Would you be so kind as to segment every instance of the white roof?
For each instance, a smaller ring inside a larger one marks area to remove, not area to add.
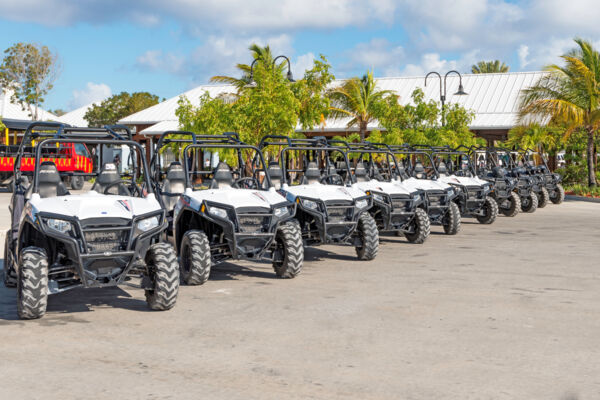
[[[453,103],[458,103],[467,109],[475,112],[475,117],[469,128],[476,130],[495,129],[509,129],[516,124],[518,101],[521,90],[534,84],[546,72],[514,72],[510,73],[480,74],[462,74],[463,86],[468,95],[460,96],[453,94],[458,90],[459,78],[455,75],[449,75],[447,79],[447,93],[446,104]],[[424,75],[415,77],[392,77],[376,78],[379,89],[394,91],[400,98],[401,104],[407,104],[411,102],[411,94],[417,88],[423,88],[425,99],[439,101],[440,89],[439,79],[435,76],[430,76],[427,87],[424,86]],[[178,121],[175,112],[180,95],[124,118],[118,122],[126,124],[155,124],[162,121]],[[236,88],[230,85],[202,85],[183,94],[194,105],[198,105],[200,96],[207,90],[212,98],[220,94],[236,92]],[[339,131],[356,130],[346,128],[347,119],[334,120],[328,119],[324,127],[315,127],[312,131]],[[378,128],[378,122],[369,125],[369,129]],[[337,80],[332,85],[340,84],[343,80]],[[154,126],[147,129],[156,130]]]
[[[7,90],[5,91],[0,88],[0,117],[9,119],[22,120],[30,120],[32,119],[27,108],[23,110],[20,104],[16,104],[11,101],[12,91]],[[38,120],[43,121],[56,120],[57,116],[41,108],[38,108]]]
[[[79,127],[87,127],[89,126],[88,122],[84,118],[84,116],[89,109],[94,105],[100,104],[100,102],[94,102],[96,103],[91,103],[64,114],[56,119],[59,121],[72,126]]]
[[[166,120],[157,123],[137,133],[144,135],[159,135],[165,132],[170,131],[180,130],[179,121],[175,120]]]

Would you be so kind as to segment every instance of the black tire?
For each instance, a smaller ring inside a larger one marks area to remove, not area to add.
[[[176,252],[170,244],[164,243],[155,243],[147,251],[145,260],[150,274],[150,279],[153,285],[153,290],[145,290],[146,300],[149,306],[153,310],[162,311],[171,309],[175,306],[178,294],[180,278],[179,275],[179,266],[177,259]]]
[[[414,232],[412,233],[405,232],[404,234],[408,241],[412,243],[421,244],[425,242],[430,233],[430,220],[428,215],[426,211],[418,207],[415,212],[415,216],[413,220]]]
[[[550,198],[553,204],[560,204],[564,201],[565,195],[565,191],[562,185],[561,184],[557,184],[557,195],[553,197]]]
[[[540,194],[538,196],[538,208],[545,208],[549,201],[549,194],[546,188],[544,187],[543,187]]]
[[[181,276],[182,282],[188,285],[200,285],[205,283],[209,278],[211,267],[211,252],[209,242],[205,233],[199,230],[190,230],[185,233],[182,239],[180,250],[180,256]]]
[[[379,244],[379,235],[376,223],[372,216],[367,212],[363,212],[358,219],[357,232],[363,245],[355,247],[356,252],[359,260],[373,260],[377,255]]]
[[[48,262],[45,250],[38,247],[31,246],[23,249],[20,254],[17,291],[17,312],[20,319],[36,319],[41,317],[46,313],[48,292]]]
[[[487,195],[483,207],[484,215],[477,215],[476,217],[478,221],[482,224],[492,224],[496,219],[498,215],[498,207],[497,203],[494,199]]]
[[[3,276],[3,282],[6,287],[11,288],[15,288],[17,285],[17,280],[15,272],[13,268],[12,262],[12,258],[11,254],[9,250],[9,236],[10,230],[6,232],[4,248]]]
[[[70,182],[70,187],[74,190],[80,190],[83,188],[84,184],[84,177],[82,176],[72,176]]]
[[[461,223],[461,219],[460,210],[458,206],[455,202],[451,202],[446,216],[445,216],[443,224],[444,232],[449,235],[453,235],[457,234],[460,230]]]
[[[534,213],[538,206],[538,199],[537,195],[533,192],[531,192],[529,197],[528,195],[527,200],[528,201],[524,202],[522,200],[521,209],[522,211],[528,213]]]
[[[513,217],[517,215],[521,209],[521,200],[518,194],[514,192],[511,192],[509,198],[507,199],[509,202],[509,207],[507,208],[503,207],[499,207],[499,212],[508,217]]]
[[[8,192],[14,192],[14,178],[11,178],[11,179],[7,185],[7,188]]]
[[[278,278],[293,278],[300,273],[303,265],[304,252],[301,229],[298,221],[294,219],[281,224],[278,228],[275,239],[276,248],[283,253],[283,261],[273,262],[273,268]]]

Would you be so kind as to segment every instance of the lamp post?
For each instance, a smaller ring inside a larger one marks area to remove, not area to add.
[[[291,67],[291,63],[288,57],[284,55],[279,55],[273,59],[272,66],[273,67],[275,67],[276,61],[281,58],[284,58],[287,62],[288,66],[288,70],[286,75],[286,79],[291,83],[295,82],[295,81],[292,74]],[[259,59],[255,58],[251,64],[250,71],[250,82],[245,86],[248,87],[257,87],[256,83],[253,78],[254,68],[254,67],[256,63]]]
[[[425,78],[425,88],[427,85],[427,79],[430,75],[434,74],[439,78],[440,84],[440,99],[442,107],[442,126],[445,126],[445,104],[447,92],[447,78],[449,74],[456,73],[459,77],[459,86],[458,91],[454,95],[465,95],[469,94],[465,92],[462,82],[462,77],[460,73],[455,70],[451,70],[446,73],[443,78],[438,72],[433,71],[428,73]],[[441,84],[443,80],[443,85]]]

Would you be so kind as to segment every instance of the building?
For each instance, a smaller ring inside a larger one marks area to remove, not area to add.
[[[88,127],[88,122],[84,118],[84,116],[90,108],[94,105],[99,105],[101,102],[94,102],[96,103],[91,103],[64,114],[56,119],[58,121],[72,126],[81,127]]]
[[[28,110],[23,110],[20,104],[11,103],[11,91],[5,91],[0,88],[0,117],[6,128],[2,135],[1,144],[17,144],[19,139],[18,139],[32,121],[31,117]],[[38,107],[38,119],[41,121],[57,120],[57,116]]]
[[[476,114],[470,128],[477,136],[487,139],[489,142],[506,139],[508,131],[517,124],[518,100],[522,89],[531,87],[545,72],[513,72],[511,73],[479,74],[466,74],[462,76],[462,82],[467,95],[455,95],[459,85],[459,78],[455,75],[448,76],[446,104],[457,103]],[[179,129],[177,118],[175,114],[180,96],[185,96],[193,104],[197,105],[201,96],[207,91],[213,97],[237,92],[234,86],[227,85],[203,85],[124,118],[119,122],[135,129],[137,139],[148,145],[153,142],[153,138],[166,131]],[[419,87],[424,91],[426,100],[440,101],[440,81],[433,75],[428,82],[428,86],[424,87],[424,76],[416,77],[393,77],[377,79],[378,88],[393,91],[399,96],[401,103],[408,104],[411,100],[411,93]],[[345,120],[327,120],[323,126],[308,131],[299,129],[309,135],[319,134],[328,136],[345,134],[358,131],[357,127],[347,127]],[[369,125],[369,130],[380,129],[376,121]]]

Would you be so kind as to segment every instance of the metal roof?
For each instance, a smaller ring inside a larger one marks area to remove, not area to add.
[[[57,121],[62,122],[68,124],[72,126],[81,127],[88,127],[89,125],[87,121],[83,118],[87,111],[94,105],[100,104],[100,102],[94,102],[96,103],[91,103],[76,109],[56,118]]]
[[[446,103],[457,103],[469,110],[474,111],[475,117],[470,127],[475,130],[508,129],[516,124],[518,101],[521,90],[534,84],[546,72],[514,72],[510,73],[478,74],[462,74],[464,90],[469,94],[465,96],[454,95],[459,85],[459,78],[455,75],[449,75],[447,81],[447,92]],[[155,124],[162,121],[178,121],[175,112],[178,106],[177,102],[181,96],[186,96],[193,105],[198,105],[200,96],[207,90],[212,98],[225,93],[236,93],[236,88],[230,85],[203,85],[124,118],[118,122],[126,124]],[[415,77],[392,77],[376,78],[378,89],[394,91],[399,97],[402,104],[407,104],[411,102],[411,94],[415,89],[420,88],[424,91],[425,99],[439,101],[440,89],[440,83],[437,77],[431,76],[425,88],[423,75]],[[323,127],[315,127],[314,130],[335,131],[356,130],[346,128],[346,121],[328,119]],[[375,120],[368,128],[373,129],[379,126]],[[332,85],[339,85],[344,80],[336,80]]]
[[[11,100],[12,91],[7,90],[5,91],[0,88],[0,117],[15,120],[31,121],[32,119],[27,109],[23,110],[20,104],[14,104]],[[38,107],[38,120],[43,121],[56,120],[57,116]]]

